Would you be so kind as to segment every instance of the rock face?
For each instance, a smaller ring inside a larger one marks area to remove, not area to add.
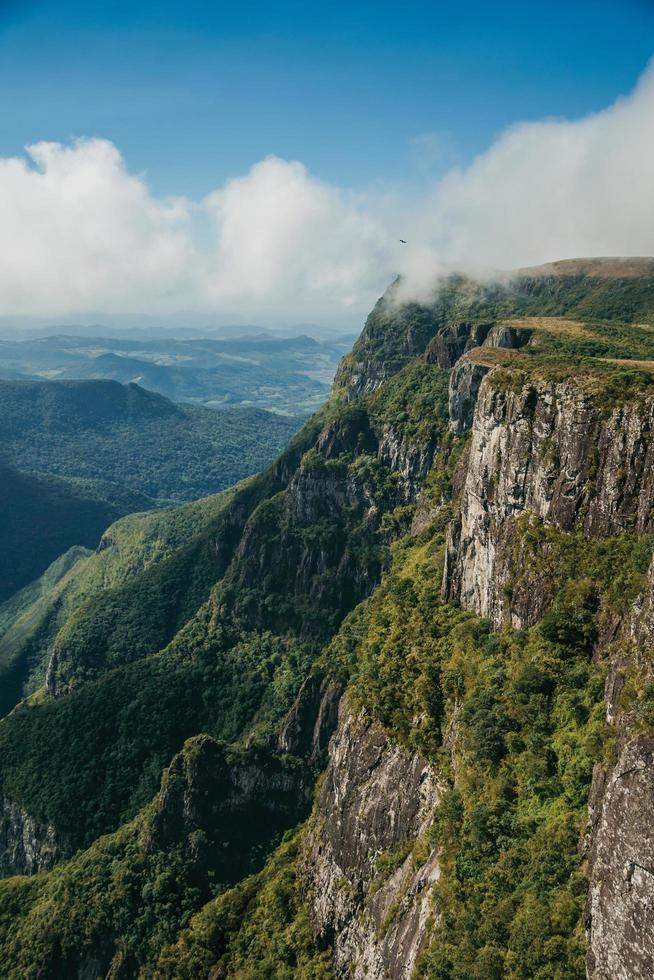
[[[417,446],[390,425],[384,423],[378,434],[378,449],[377,458],[381,464],[387,466],[390,471],[399,475],[399,493],[401,501],[408,503],[415,501],[432,464],[435,449],[433,445]]]
[[[518,328],[505,324],[465,322],[456,322],[441,328],[429,344],[425,352],[425,358],[428,363],[434,363],[442,368],[449,369],[454,367],[459,359],[468,351],[479,346],[517,349],[528,343],[532,334],[531,330]]]
[[[304,759],[312,766],[317,766],[324,761],[329,741],[337,722],[339,701],[342,693],[342,685],[318,672],[313,672],[303,683],[291,710],[285,719],[277,739],[276,749],[280,753],[288,753]]]
[[[608,778],[599,809],[591,858],[591,885],[586,915],[589,934],[588,975],[595,980],[638,980],[654,976],[654,831],[652,823],[654,808],[654,739],[641,737],[634,739],[625,746],[613,771]]]
[[[492,621],[493,626],[529,627],[545,613],[550,597],[525,564],[521,523],[531,516],[562,531],[580,531],[588,537],[600,538],[629,531],[644,533],[653,531],[654,483],[654,404],[648,397],[611,410],[577,381],[497,384],[491,372],[482,377],[465,354],[452,371],[450,405],[453,430],[460,433],[468,426],[473,402],[472,436],[459,513],[449,528],[442,594]],[[626,674],[637,666],[643,685],[653,674],[645,651],[654,646],[654,564],[643,592],[624,622],[616,624],[604,643],[618,640],[608,648],[609,670],[606,686],[607,719],[616,729],[619,762],[610,770],[597,766],[591,796],[586,850],[591,883],[585,917],[589,940],[588,975],[593,980],[642,980],[654,976],[654,834],[651,816],[654,809],[654,739],[633,732],[632,719],[619,700]]]
[[[524,566],[522,522],[533,517],[564,532],[579,531],[589,537],[605,537],[631,530],[643,533],[654,530],[654,403],[647,397],[612,410],[576,379],[557,383],[544,380],[521,381],[517,373],[509,384],[473,356],[463,353],[453,367],[450,384],[450,421],[455,435],[472,428],[458,515],[449,527],[443,595],[490,619],[494,626],[528,627],[544,614],[551,597]],[[421,847],[419,859],[410,853],[428,826],[439,799],[438,775],[425,759],[396,747],[380,727],[353,713],[345,700],[341,705],[338,726],[330,744],[329,759],[300,867],[318,943],[331,948],[337,977],[410,978],[433,918],[429,895],[439,874],[437,853]],[[654,975],[654,836],[650,827],[654,801],[654,739],[633,734],[618,704],[624,678],[637,649],[654,645],[654,565],[646,589],[624,625],[616,624],[611,638],[624,637],[620,655],[613,653],[607,686],[607,717],[618,729],[619,761],[611,771],[597,768],[591,800],[587,847],[590,887],[586,918],[589,940],[588,971],[593,980],[637,980]],[[280,748],[318,757],[327,691],[322,680],[315,679],[303,689],[280,737]],[[421,459],[390,430],[374,433],[380,460],[402,476],[405,499],[415,500],[431,461],[428,452]],[[435,336],[426,355],[444,366],[469,342],[470,332],[454,327]],[[495,326],[476,339],[486,346],[517,347],[528,341],[528,333]]]
[[[255,511],[245,526],[236,551],[236,572],[228,575],[230,592],[248,628],[266,627],[284,634],[293,625],[300,633],[324,640],[332,634],[335,624],[374,589],[381,577],[381,567],[373,552],[384,510],[416,500],[433,460],[436,446],[416,444],[391,425],[372,420],[354,404],[345,415],[329,421],[318,435],[317,441],[291,476],[286,488]],[[280,601],[260,603],[253,597],[245,608],[238,598],[251,591],[253,582],[264,582],[271,591],[279,586]],[[290,622],[287,601],[289,594],[307,600],[301,623]],[[382,481],[365,466],[358,468],[353,463],[364,456],[393,479]],[[374,547],[354,550],[350,545],[353,528]],[[312,615],[320,608],[322,616]]]
[[[398,487],[398,497],[405,502],[414,501],[432,464],[435,447],[430,445],[417,445],[406,437],[401,426],[394,426],[388,423],[372,423],[363,412],[353,410],[349,421],[339,420],[328,424],[321,433],[315,446],[326,459],[336,459],[342,454],[346,453],[357,456],[362,452],[374,455],[380,464],[399,476]],[[353,505],[356,494],[356,488],[350,484],[348,504]]]
[[[354,400],[360,396],[375,390],[404,366],[410,358],[422,354],[430,341],[448,319],[438,304],[432,307],[411,303],[397,302],[397,281],[377,303],[367,319],[364,329],[351,354],[342,360],[335,377],[335,385],[348,400]]]
[[[15,803],[3,800],[0,812],[0,877],[9,877],[15,875],[31,875],[51,868],[64,857],[68,856],[69,852],[64,842],[60,839],[51,825],[41,824],[23,810]]]
[[[654,739],[637,732],[629,705],[620,702],[626,675],[635,671],[641,690],[653,681],[651,654],[654,638],[654,560],[649,567],[645,588],[616,632],[617,642],[609,647],[609,669],[605,687],[606,717],[615,726],[618,760],[613,769],[596,765],[589,804],[588,849],[590,886],[585,918],[589,944],[588,957],[588,975],[591,980],[640,980],[654,975],[654,835],[651,816],[654,809]]]
[[[450,430],[456,435],[461,435],[471,428],[474,416],[474,412],[481,383],[488,372],[488,368],[464,356],[458,361],[451,372],[449,386],[449,406]]]
[[[520,557],[514,553],[516,520],[527,512],[564,531],[579,529],[589,536],[602,537],[632,529],[642,532],[651,531],[654,500],[654,404],[649,400],[620,407],[607,414],[578,383],[528,382],[517,390],[495,385],[492,371],[481,384],[474,414],[469,462],[459,516],[449,530],[443,597],[456,600],[499,626],[506,622],[518,627],[532,625],[544,611],[535,590],[525,587],[521,595],[511,596],[507,590]]]
[[[428,363],[433,363],[444,369],[451,369],[466,350],[483,344],[491,331],[492,323],[478,323],[456,322],[441,328],[425,350],[425,357]]]
[[[437,854],[432,850],[414,861],[410,848],[424,835],[440,796],[435,770],[419,754],[411,754],[390,742],[382,728],[362,715],[355,715],[345,700],[341,705],[338,728],[331,741],[329,760],[301,862],[301,875],[308,898],[318,943],[332,946],[336,976],[372,979],[410,977],[423,944],[431,917],[430,887],[439,877]],[[387,859],[387,872],[382,871],[384,855]]]
[[[509,324],[503,323],[497,323],[489,331],[483,342],[483,346],[495,347],[509,349],[517,349],[526,345],[532,339],[532,330],[524,328],[518,328]]]
[[[451,364],[444,362],[442,366],[452,367],[449,388],[449,412],[451,433],[461,435],[471,428],[477,399],[481,383],[493,364],[488,365],[474,357],[477,345],[486,348],[518,349],[528,343],[533,331],[513,327],[506,324],[498,324],[466,325],[457,325],[457,341],[452,352],[461,351],[461,356]],[[447,331],[441,330],[429,347],[442,343],[442,335]],[[439,361],[447,362],[447,358],[440,358]]]

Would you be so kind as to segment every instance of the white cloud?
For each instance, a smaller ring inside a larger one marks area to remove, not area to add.
[[[302,164],[271,157],[256,164],[245,177],[235,178],[200,202],[156,199],[142,178],[129,173],[116,147],[106,140],[79,140],[71,146],[43,142],[27,148],[27,158],[0,159],[0,314],[70,314],[89,310],[145,312],[168,312],[181,309],[223,312],[230,317],[337,317],[344,314],[361,315],[387,283],[390,264],[385,252],[387,235],[381,223],[349,194],[310,177]],[[212,222],[214,240],[200,249],[192,237],[194,213],[205,212]]]
[[[392,207],[380,192],[361,198],[313,178],[300,163],[271,157],[256,163],[246,175],[232,179],[200,202],[156,198],[142,178],[129,172],[116,147],[104,140],[81,140],[69,146],[43,142],[27,148],[26,158],[0,158],[0,313],[63,315],[90,311],[163,313],[186,309],[260,320],[361,318],[398,268],[406,275],[406,295],[417,295],[439,270],[508,268],[574,256],[654,254],[654,68],[648,68],[634,92],[604,111],[576,121],[548,121],[515,125],[466,168],[451,170],[415,205],[415,193]],[[192,230],[198,214],[210,220],[211,240],[198,243]],[[406,249],[398,245],[399,236],[410,240]]]
[[[411,223],[412,246],[403,257],[408,293],[433,280],[434,269],[440,266],[474,269],[507,269],[564,258],[609,255],[654,255],[654,66],[648,67],[634,92],[605,110],[576,121],[548,121],[516,125],[503,134],[492,147],[464,170],[452,170],[435,187]]]
[[[205,205],[215,218],[217,247],[206,282],[207,296],[216,303],[228,303],[251,311],[281,309],[303,316],[370,303],[371,299],[387,283],[389,264],[388,234],[382,224],[353,199],[337,189],[310,177],[302,164],[270,157],[254,165],[246,176],[230,180],[223,189],[215,192],[206,199]]]
[[[0,308],[3,313],[30,313],[58,314],[86,309],[132,309],[150,306],[161,309],[178,295],[187,294],[192,278],[194,252],[188,230],[188,207],[181,201],[158,201],[151,196],[143,180],[128,173],[116,148],[106,140],[87,140],[68,147],[52,143],[39,143],[27,148],[29,160],[14,158],[0,160]]]

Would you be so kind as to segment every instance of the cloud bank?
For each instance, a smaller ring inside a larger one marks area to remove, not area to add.
[[[432,190],[412,224],[411,233],[415,246],[404,258],[403,271],[408,277],[408,292],[428,283],[439,266],[473,269],[508,269],[567,258],[609,255],[654,255],[654,64],[649,65],[633,93],[603,111],[573,122],[558,120],[519,124],[506,131],[493,146],[464,170],[452,170]]]
[[[225,188],[209,195],[204,204],[214,218],[217,247],[211,258],[205,281],[207,298],[215,303],[251,303],[283,308],[295,303],[300,314],[336,306],[346,309],[358,306],[362,298],[377,293],[387,280],[391,256],[388,231],[382,222],[349,195],[310,177],[301,163],[269,158],[252,167],[248,175],[229,181]]]
[[[117,149],[105,140],[88,140],[67,147],[52,143],[40,143],[27,148],[28,159],[0,159],[0,313],[57,315],[87,309],[144,309],[152,303],[161,308],[169,300],[188,294],[192,287],[195,254],[189,231],[188,205],[182,201],[160,201],[153,198],[143,180],[128,173]]]
[[[405,295],[419,296],[443,269],[503,269],[577,256],[654,254],[654,67],[650,66],[633,92],[602,112],[574,121],[550,120],[513,126],[466,168],[449,171],[417,204],[397,202],[391,210],[381,195],[361,197],[313,178],[301,163],[272,157],[256,163],[247,174],[232,179],[201,201],[156,198],[143,177],[130,173],[116,146],[103,139],[80,140],[68,146],[42,142],[27,148],[25,158],[0,158],[0,314],[63,316],[87,311],[167,313],[191,309],[229,317],[356,322],[398,270],[406,277]],[[210,235],[196,235],[197,221],[209,222]],[[407,247],[398,246],[399,236],[410,241]]]

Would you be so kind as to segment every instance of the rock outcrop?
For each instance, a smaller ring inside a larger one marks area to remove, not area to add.
[[[377,457],[380,463],[399,476],[398,490],[400,499],[405,503],[414,503],[432,464],[435,450],[435,445],[417,445],[405,437],[402,432],[387,423],[380,427],[378,435],[378,450]]]
[[[651,818],[654,807],[654,738],[639,731],[632,705],[623,701],[622,693],[628,677],[636,678],[636,686],[641,692],[654,678],[651,655],[654,644],[654,560],[648,571],[645,587],[616,632],[614,642],[608,647],[609,667],[605,688],[606,718],[615,728],[617,761],[613,767],[598,764],[595,768],[589,804],[589,822],[586,836],[590,884],[585,920],[588,937],[588,975],[591,980],[636,980],[654,975],[654,835]]]
[[[30,875],[50,869],[61,859],[69,856],[70,850],[52,825],[41,823],[27,813],[18,804],[3,799],[0,814],[0,877],[9,877],[15,875]]]
[[[481,383],[489,370],[487,366],[477,362],[468,357],[464,356],[458,360],[451,373],[449,387],[449,422],[450,431],[456,435],[461,435],[471,428],[474,417],[474,412]]]
[[[427,829],[440,794],[435,769],[420,754],[412,754],[392,743],[380,725],[371,722],[364,714],[355,714],[345,699],[341,706],[338,728],[331,741],[328,766],[324,776],[301,863],[301,875],[308,899],[318,943],[332,946],[336,976],[373,980],[409,978],[426,938],[428,925],[432,918],[430,891],[439,874],[437,853],[428,849],[417,858],[412,851]]]
[[[591,881],[586,920],[589,936],[588,975],[593,980],[644,980],[654,975],[654,832],[652,828],[652,814],[654,810],[654,738],[638,736],[626,744],[615,767],[608,776],[596,781],[591,802],[591,820],[597,808],[591,853]]]
[[[652,530],[654,499],[654,402],[648,398],[607,412],[605,406],[578,382],[530,381],[514,386],[494,384],[493,371],[481,383],[474,415],[469,461],[459,516],[449,530],[443,597],[459,601],[461,605],[491,620],[495,627],[507,622],[517,627],[532,625],[542,613],[547,596],[540,596],[526,585],[519,595],[511,595],[513,571],[520,566],[520,555],[516,551],[516,520],[527,512],[564,531],[581,530],[590,537],[604,537],[632,529],[642,533]]]
[[[329,741],[337,724],[339,703],[343,690],[343,685],[316,670],[308,676],[302,685],[291,710],[285,719],[276,741],[276,749],[280,754],[287,753],[306,760],[310,766],[318,766],[324,763]]]
[[[444,369],[452,369],[464,352],[470,349],[483,344],[492,328],[492,323],[480,323],[456,322],[441,328],[436,335],[430,342],[425,352],[425,357],[428,363],[432,363]]]
[[[563,532],[578,531],[592,539],[628,532],[651,533],[654,526],[654,402],[644,396],[611,409],[582,378],[563,382],[511,379],[497,384],[493,375],[464,355],[452,372],[450,406],[453,431],[465,431],[472,411],[472,436],[460,510],[449,529],[442,594],[492,621],[494,626],[529,627],[543,615],[552,597],[543,583],[535,580],[524,555],[524,533],[532,517]],[[610,643],[606,699],[607,720],[616,728],[618,760],[612,769],[597,765],[590,800],[588,829],[585,845],[591,882],[585,918],[589,937],[588,976],[594,980],[640,980],[654,975],[654,836],[650,827],[654,803],[654,739],[633,731],[630,711],[621,704],[621,693],[628,673],[638,668],[641,685],[652,678],[646,651],[654,646],[654,570],[650,568],[645,589],[622,625],[616,622],[601,643]]]

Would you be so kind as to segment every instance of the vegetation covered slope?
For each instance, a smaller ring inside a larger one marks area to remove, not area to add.
[[[153,502],[141,493],[97,480],[73,479],[21,472],[10,466],[0,464],[0,531],[3,546],[0,552],[0,600],[4,600],[40,576],[55,559],[74,545],[94,548],[106,527],[124,514],[149,508]]]
[[[231,498],[231,491],[176,507],[132,514],[112,525],[105,531],[95,552],[74,547],[54,562],[42,577],[9,599],[0,609],[0,714],[5,714],[22,698],[44,684],[46,668],[64,625],[85,604],[94,600],[100,602],[104,592],[112,596],[129,595],[130,582],[147,571],[151,576],[157,564],[169,560],[175,552],[204,533],[210,537],[213,522]]]
[[[19,469],[65,477],[108,481],[153,498],[184,501],[220,491],[265,467],[278,454],[298,426],[298,421],[256,409],[241,408],[220,413],[199,407],[180,406],[135,384],[122,385],[111,381],[0,381],[0,457]]]
[[[236,491],[210,528],[153,567],[139,572],[126,588],[93,595],[66,618],[52,652],[48,688],[0,722],[0,781],[5,801],[30,815],[38,828],[54,827],[60,843],[57,868],[0,884],[0,942],[8,976],[118,975],[128,977],[327,977],[332,971],[340,932],[319,933],[309,856],[321,842],[320,799],[307,827],[273,849],[284,829],[297,827],[307,811],[284,808],[285,791],[301,800],[321,760],[289,735],[301,722],[306,677],[327,676],[333,693],[348,686],[347,702],[376,720],[390,741],[425,759],[439,780],[439,800],[421,837],[393,853],[372,853],[373,877],[362,892],[336,880],[340,913],[363,919],[374,896],[408,859],[419,868],[431,854],[440,866],[416,975],[451,980],[531,977],[552,980],[585,976],[583,915],[588,869],[579,851],[594,765],[611,765],[616,731],[605,720],[604,681],[619,626],[644,586],[652,551],[651,514],[636,523],[626,505],[614,532],[592,537],[574,517],[564,529],[525,512],[515,524],[507,559],[506,598],[537,588],[546,601],[529,623],[491,624],[441,592],[442,572],[469,462],[469,437],[449,431],[448,368],[439,365],[432,342],[466,298],[469,285],[455,280],[446,307],[419,308],[420,331],[407,309],[381,333],[390,350],[375,354],[375,319],[358,346],[372,356],[344,366],[338,397],[298,435],[272,469]],[[646,319],[652,278],[591,276],[574,273],[571,297],[560,275],[532,300],[477,307],[479,322],[521,329],[521,349],[482,354],[499,398],[567,380],[598,420],[626,410],[650,411],[649,333],[596,310],[612,290],[621,291],[621,306]],[[276,820],[255,818],[244,866],[225,870],[225,845],[233,846],[234,814],[242,822],[251,800],[271,799],[269,777],[281,796]],[[380,942],[412,897],[401,892],[369,943]],[[531,439],[533,398],[526,397],[520,433]],[[559,467],[554,441],[542,451],[550,476]],[[598,469],[590,469],[585,494],[590,501]],[[205,599],[188,572],[200,567]],[[184,747],[157,791],[161,770]],[[325,715],[308,715],[310,732]],[[616,477],[633,491],[628,472]],[[646,704],[639,721],[648,730]]]
[[[38,579],[26,586],[0,605],[0,636],[4,637],[7,632],[20,617],[43,597],[48,596],[61,580],[78,561],[90,555],[92,551],[81,546],[74,546],[55,560]]]
[[[404,539],[396,544],[392,569],[382,585],[325,653],[325,667],[349,675],[352,704],[380,720],[396,741],[426,755],[440,771],[444,793],[423,837],[390,854],[377,854],[377,871],[368,891],[372,896],[408,857],[418,866],[433,849],[439,852],[441,873],[431,898],[439,922],[432,927],[416,976],[453,980],[468,978],[585,977],[586,945],[582,921],[587,885],[578,845],[587,821],[587,802],[594,765],[612,752],[612,733],[604,718],[603,690],[606,663],[592,658],[599,622],[617,596],[611,585],[612,570],[618,560],[630,585],[625,603],[638,594],[654,543],[615,538],[585,553],[580,541],[557,541],[572,562],[581,558],[577,574],[564,581],[549,613],[528,632],[490,633],[488,623],[440,600],[444,536],[441,519],[417,537]],[[291,976],[307,962],[325,967],[305,925],[310,898],[301,871],[302,841],[319,835],[319,823],[312,819],[296,841],[279,849],[262,874],[214,900],[192,919],[172,949],[164,949],[158,966],[162,976],[178,978],[206,977],[211,966],[223,964],[227,976]],[[280,893],[289,898],[279,914]],[[233,911],[247,908],[244,922]],[[265,963],[265,972],[257,974],[257,963]],[[381,931],[392,927],[392,914]]]
[[[346,613],[372,589],[386,560],[387,544],[408,519],[399,475],[377,459],[370,417],[382,419],[388,404],[372,399],[369,411],[337,404],[302,430],[272,469],[235,492],[228,505],[198,534],[160,563],[78,605],[57,636],[48,674],[50,698],[18,707],[0,726],[3,759],[3,791],[42,821],[57,825],[71,845],[86,843],[132,814],[154,793],[161,768],[186,738],[201,730],[235,741],[254,729],[264,741],[288,709],[312,659]],[[441,406],[420,436],[426,446],[443,430],[444,371],[429,368],[432,386],[424,382],[424,405]]]

